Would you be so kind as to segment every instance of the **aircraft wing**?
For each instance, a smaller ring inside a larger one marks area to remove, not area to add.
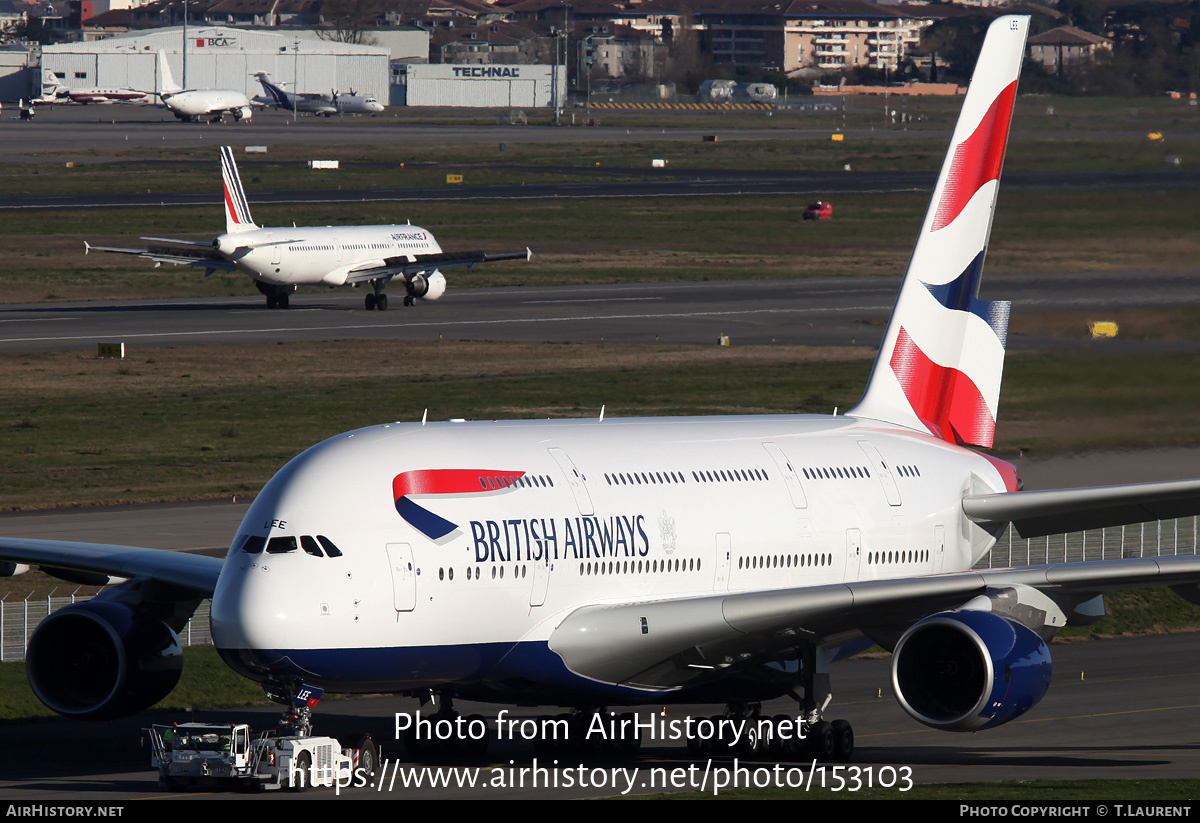
[[[469,270],[480,264],[509,260],[529,260],[532,252],[527,248],[524,252],[495,254],[486,254],[482,252],[449,252],[415,255],[415,259],[410,261],[405,257],[396,257],[383,259],[382,264],[374,264],[349,273],[346,283],[354,283],[370,281],[383,277],[407,277],[447,268],[466,266]]]
[[[713,595],[624,604],[584,606],[568,615],[551,635],[549,645],[573,672],[600,682],[654,691],[676,690],[747,663],[764,663],[789,653],[799,645],[834,645],[867,636],[878,642],[896,641],[907,627],[928,614],[961,607],[973,598],[1016,588],[1035,589],[1056,603],[1083,603],[1108,590],[1169,585],[1187,599],[1200,603],[1200,555],[1075,563],[832,584],[814,587]]]
[[[1023,537],[1027,538],[1194,515],[1200,511],[1200,479],[1097,487],[974,495],[964,497],[962,505],[966,516],[983,527],[1011,522]]]
[[[146,578],[192,590],[204,596],[212,596],[223,563],[222,559],[183,552],[115,545],[61,541],[10,538],[0,538],[0,560],[9,562],[128,578]]]
[[[171,246],[152,246],[143,249],[99,246],[93,246],[85,241],[85,254],[94,251],[132,255],[155,262],[156,265],[168,263],[206,269],[210,271],[217,270],[232,271],[236,270],[236,266],[214,249],[210,243],[160,238],[142,238],[146,239],[181,244],[177,247]]]

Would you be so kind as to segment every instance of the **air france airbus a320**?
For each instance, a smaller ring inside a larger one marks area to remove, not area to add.
[[[828,719],[831,659],[865,638],[892,649],[894,691],[907,714],[936,730],[977,731],[1007,723],[1035,706],[1051,684],[1049,638],[1063,626],[1098,619],[1105,590],[1166,585],[1199,602],[1200,557],[1151,558],[972,571],[1010,522],[1027,537],[1200,512],[1200,480],[1025,493],[1010,464],[971,449],[992,445],[1009,305],[976,298],[1029,19],[1009,16],[992,24],[864,397],[851,412],[833,417],[803,415],[390,424],[348,432],[313,446],[286,465],[255,499],[224,560],[127,547],[0,539],[0,557],[17,563],[130,578],[90,602],[60,610],[44,621],[28,646],[28,677],[37,695],[54,710],[73,717],[102,718],[139,711],[167,694],[178,678],[177,632],[201,598],[212,596],[212,637],[225,662],[275,695],[290,695],[301,682],[334,692],[436,695],[441,719],[454,718],[454,699],[574,707],[580,719],[614,706],[722,701],[730,718],[757,718],[761,700],[793,694],[813,757],[849,758],[855,739],[848,722]]]
[[[249,275],[265,298],[267,307],[288,309],[290,296],[298,286],[333,286],[369,284],[373,291],[365,295],[365,309],[385,311],[389,303],[383,289],[397,277],[405,288],[404,306],[413,306],[416,300],[438,300],[448,287],[440,269],[506,260],[529,259],[530,249],[518,253],[443,252],[430,231],[410,224],[330,227],[260,227],[253,221],[230,146],[221,148],[226,231],[210,242],[148,237],[140,239],[172,244],[140,249],[85,245],[86,252],[100,251],[135,255],[159,265],[169,263],[205,269],[208,274],[218,270],[243,272]]]

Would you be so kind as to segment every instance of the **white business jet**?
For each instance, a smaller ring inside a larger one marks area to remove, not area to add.
[[[482,263],[531,258],[529,248],[517,253],[444,252],[428,230],[410,224],[396,225],[321,227],[260,227],[253,221],[230,146],[221,148],[226,231],[210,242],[148,237],[141,239],[168,244],[141,249],[85,245],[85,250],[135,255],[158,264],[167,263],[202,268],[208,271],[240,271],[250,276],[266,299],[267,308],[286,308],[297,286],[335,286],[369,284],[373,290],[365,296],[365,309],[385,311],[389,303],[384,288],[397,279],[406,289],[404,306],[411,306],[418,300],[438,300],[448,288],[441,269],[459,266],[471,268]]]
[[[249,122],[252,117],[251,101],[243,91],[228,89],[184,89],[175,82],[164,51],[158,51],[158,62],[161,90],[158,95],[169,110],[181,121],[190,122],[202,118],[208,118],[217,123],[228,113],[235,120]]]
[[[92,103],[108,104],[117,103],[146,103],[152,95],[146,92],[125,88],[79,87],[67,87],[62,85],[53,71],[44,69],[41,96],[32,100],[33,104],[75,103],[85,105]]]
[[[847,414],[387,424],[345,433],[314,446],[289,462],[257,495],[224,560],[127,547],[0,538],[0,558],[16,563],[131,578],[90,603],[64,608],[45,620],[29,644],[26,671],[37,695],[60,714],[98,718],[141,710],[167,694],[178,675],[175,636],[200,598],[211,596],[213,640],[226,663],[281,696],[303,681],[331,691],[438,695],[439,718],[452,718],[454,698],[576,707],[582,719],[616,705],[724,701],[729,719],[758,719],[760,700],[794,695],[811,757],[844,760],[855,746],[849,723],[828,719],[830,660],[866,639],[892,650],[894,691],[907,714],[936,730],[979,731],[1011,721],[1037,705],[1052,680],[1048,639],[1063,626],[1096,620],[1105,590],[1168,585],[1193,602],[1200,602],[1200,558],[1179,556],[972,571],[1009,522],[1029,537],[1200,512],[1200,480],[1050,491],[1020,491],[1013,466],[972,448],[992,446],[1009,305],[977,297],[1029,18],[1009,15],[992,24],[865,394]]]

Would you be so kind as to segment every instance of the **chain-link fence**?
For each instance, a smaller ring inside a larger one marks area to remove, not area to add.
[[[78,602],[86,602],[92,596],[78,596],[77,589],[69,593],[59,595],[56,590],[47,595],[18,597],[11,592],[0,598],[0,662],[18,661],[24,659],[29,638],[42,620],[55,611]],[[184,646],[212,644],[209,618],[210,600],[203,600],[184,630],[178,633],[180,643]]]
[[[1022,538],[1011,525],[1001,536],[989,554],[980,561],[975,568],[1001,568],[1056,563],[1183,555],[1196,555],[1198,517],[1187,517],[1028,539]]]

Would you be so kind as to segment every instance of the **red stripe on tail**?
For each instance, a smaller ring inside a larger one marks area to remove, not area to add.
[[[961,371],[936,364],[913,342],[906,329],[902,327],[897,338],[890,365],[917,417],[937,436],[949,442],[986,447],[992,447],[995,422],[985,400],[972,380]]]
[[[953,222],[980,188],[986,183],[999,177],[1003,161],[1017,84],[1015,80],[999,94],[973,133],[955,148],[942,195],[937,207],[931,231],[937,231]]]
[[[223,186],[224,198],[227,212],[235,224],[241,225],[242,221],[238,218],[238,213],[234,206],[229,187],[229,186],[226,182]]]

